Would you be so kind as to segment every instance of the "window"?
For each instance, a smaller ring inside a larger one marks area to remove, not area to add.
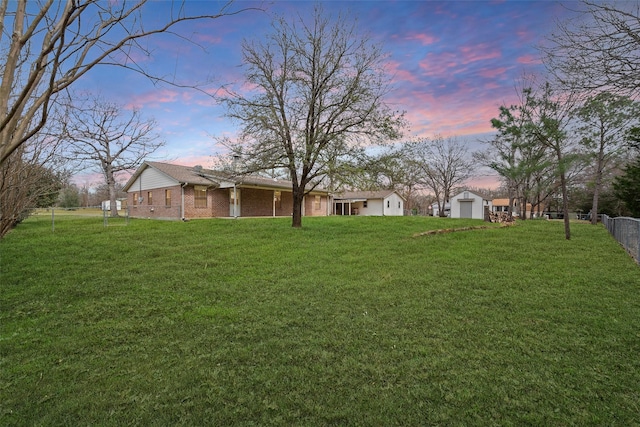
[[[368,201],[366,200],[364,201],[363,202],[363,208],[367,208],[368,206]]]
[[[206,187],[199,186],[195,186],[197,187],[194,187],[194,207],[197,208],[206,208],[207,206],[207,192]]]
[[[134,207],[138,205],[138,193],[134,193],[133,196],[133,205]]]
[[[150,190],[147,194],[147,199],[148,205],[152,205],[153,204],[153,200],[152,196],[153,194]]]
[[[165,192],[165,205],[166,207],[170,207],[171,205],[171,191],[170,189],[166,189]]]
[[[402,202],[398,201],[398,209],[402,208],[401,207],[401,203]]]
[[[387,208],[390,208],[390,202],[391,201],[387,200]]]
[[[321,208],[321,196],[317,195],[315,197],[314,206],[314,210],[320,210]]]

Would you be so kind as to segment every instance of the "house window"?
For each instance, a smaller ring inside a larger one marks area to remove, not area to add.
[[[363,208],[367,208],[368,206],[368,201],[366,200],[364,201],[363,202]]]
[[[314,206],[314,210],[320,210],[321,208],[321,196],[317,195],[315,197]]]
[[[133,193],[133,205],[134,207],[138,205],[138,193]]]
[[[170,207],[171,205],[171,191],[170,189],[166,189],[165,192],[165,205],[166,207]]]
[[[402,202],[398,201],[398,209],[402,208],[401,207],[401,203]]]
[[[207,206],[207,194],[206,187],[205,187],[198,186],[194,187],[194,207],[197,208],[206,208]]]
[[[390,202],[391,201],[387,200],[387,208],[390,208]]]
[[[147,194],[147,199],[148,205],[152,205],[153,204],[153,200],[152,196],[153,194],[150,190]]]

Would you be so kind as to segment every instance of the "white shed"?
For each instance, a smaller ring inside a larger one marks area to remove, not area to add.
[[[104,211],[110,211],[111,209],[110,201],[108,200],[101,202],[103,212]],[[120,200],[116,200],[117,211],[118,210],[122,210],[122,201]]]
[[[393,190],[384,190],[382,191],[355,191],[347,192],[334,196],[334,214],[339,215],[385,216],[404,216],[404,198]]]
[[[489,198],[475,192],[465,190],[456,195],[451,198],[451,218],[461,218],[486,219],[492,207],[492,199]]]

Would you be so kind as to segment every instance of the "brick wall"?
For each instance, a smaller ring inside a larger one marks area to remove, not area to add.
[[[132,192],[127,193],[127,205],[129,208],[129,216],[136,218],[176,219],[181,219],[181,191],[180,186],[174,186],[172,187]],[[171,196],[170,201],[165,201],[165,190],[170,190]],[[135,199],[140,197],[143,199],[141,203]]]
[[[178,185],[171,187],[127,193],[127,203],[131,217],[165,219],[230,217],[230,202],[232,189],[208,189],[206,207],[195,207],[195,192],[193,186],[182,187]],[[274,214],[273,204],[274,190],[243,188],[240,191],[240,213],[242,217],[259,216],[270,216]],[[316,209],[314,195],[310,195],[305,198],[304,212],[306,216],[326,216],[328,198],[322,195],[320,209]],[[292,192],[280,191],[280,201],[275,204],[275,216],[288,216],[292,214],[293,201]],[[165,189],[171,190],[171,199],[169,207],[165,202]],[[134,197],[143,197],[142,203],[134,203]],[[184,191],[184,213],[182,213],[182,191]],[[149,193],[151,193],[151,204],[149,204]]]
[[[327,205],[328,203],[328,196],[320,196],[320,206],[318,210],[316,203],[316,196],[312,194],[305,197],[305,201],[304,212],[305,216],[326,216],[328,211]]]
[[[217,189],[215,190],[210,190],[211,212],[212,217],[230,217],[230,193],[234,189]]]

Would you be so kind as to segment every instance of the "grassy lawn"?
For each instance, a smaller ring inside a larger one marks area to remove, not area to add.
[[[342,217],[304,218],[304,229],[293,230],[288,219],[209,220],[182,222],[131,220],[128,226],[103,227],[102,218],[61,217],[52,232],[50,217],[29,218],[0,243],[0,425],[342,425],[382,426],[395,425],[614,425],[640,425],[640,269],[601,226],[574,223],[572,241],[564,241],[561,222],[527,221],[510,228],[495,228],[413,237],[431,229],[483,225],[474,221],[415,217],[393,218]]]

